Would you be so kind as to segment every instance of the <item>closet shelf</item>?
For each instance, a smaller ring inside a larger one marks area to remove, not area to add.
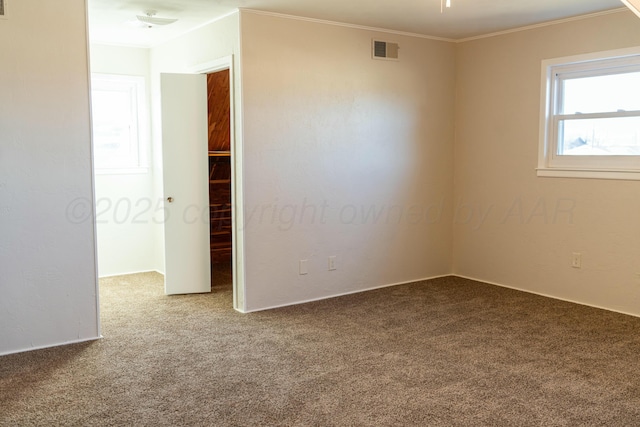
[[[211,243],[210,245],[210,249],[218,251],[231,250],[231,247],[225,242],[222,242],[218,243]]]
[[[209,180],[210,184],[230,184],[231,182],[231,180],[229,179],[219,179],[217,180]]]
[[[229,157],[231,156],[231,152],[229,151],[209,151],[208,154],[209,157]]]

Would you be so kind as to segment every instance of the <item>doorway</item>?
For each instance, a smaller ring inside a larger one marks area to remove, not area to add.
[[[231,188],[231,125],[229,68],[207,74],[208,137],[209,194],[210,232],[211,286],[213,292],[232,285],[233,278],[232,265],[233,234]]]
[[[157,271],[167,276],[167,264],[161,262],[162,258],[171,259],[172,255],[165,251],[176,245],[166,245],[166,235],[162,235],[166,223],[162,214],[186,199],[182,195],[170,203],[167,198],[175,195],[172,189],[163,188],[163,181],[173,182],[171,178],[164,180],[163,176],[167,171],[166,167],[155,169],[161,173],[152,173],[152,165],[162,164],[162,156],[171,159],[173,164],[186,154],[182,148],[179,154],[165,152],[158,139],[149,138],[148,145],[142,144],[143,169],[137,170],[128,170],[117,175],[100,175],[97,180],[96,190],[98,228],[102,239],[98,239],[99,256],[109,261],[111,255],[116,254],[118,263],[109,271],[109,263],[101,263],[101,277],[116,276],[148,271]],[[241,175],[240,163],[242,150],[235,149],[233,56],[227,56],[201,65],[187,71],[192,75],[200,74],[203,81],[201,93],[203,110],[204,143],[199,155],[204,167],[203,178],[207,176],[208,159],[202,158],[206,155],[207,108],[206,77],[224,70],[226,85],[226,123],[217,125],[213,129],[226,128],[226,149],[210,151],[227,151],[223,155],[213,156],[224,162],[224,167],[219,166],[211,180],[217,180],[217,173],[224,173],[226,189],[226,206],[215,213],[214,218],[223,220],[213,229],[219,232],[217,239],[227,238],[224,250],[224,258],[213,257],[216,272],[225,271],[219,267],[220,262],[224,262],[227,276],[232,276],[234,309],[244,312],[244,277],[242,265],[242,229],[235,231],[237,224],[242,224],[242,208],[236,204],[236,200],[241,203],[241,182],[236,177]],[[107,49],[95,56],[98,70],[107,73],[115,73],[121,69],[110,65],[117,60],[118,52]],[[160,110],[160,99],[170,96],[161,90],[152,98],[148,89],[140,98],[145,110],[150,112],[152,104]],[[127,73],[138,76],[146,82],[151,80],[151,69],[131,66],[123,69]],[[176,103],[176,116],[194,118],[189,102]],[[150,113],[139,121],[143,141],[151,136]],[[211,237],[208,229],[204,232],[206,269],[210,270],[211,252]],[[180,211],[180,215],[172,215],[171,221],[182,218],[186,211],[189,220],[199,212],[189,207]],[[119,191],[114,195],[105,193],[103,181],[118,181],[111,186]],[[129,244],[129,236],[147,233],[140,238],[135,238],[133,244]],[[179,141],[193,140],[180,133]],[[208,197],[202,208],[210,207]],[[178,183],[180,193],[185,189]],[[193,165],[184,170],[193,171]],[[132,262],[123,267],[125,261]],[[182,280],[188,284],[192,280]],[[235,151],[241,153],[236,157]]]
[[[209,170],[211,181],[221,181],[210,185],[210,204],[216,204],[221,206],[211,206],[210,217],[211,221],[210,232],[219,233],[211,236],[210,242],[216,250],[211,252],[212,277],[215,281],[217,274],[231,275],[233,286],[233,307],[238,311],[245,313],[244,263],[244,229],[238,225],[243,223],[243,215],[242,202],[243,198],[242,171],[242,150],[238,148],[236,138],[236,107],[233,56],[231,55],[194,66],[190,71],[194,73],[207,75],[207,87],[211,86],[215,93],[215,100],[211,99],[212,111],[221,110],[225,113],[223,121],[212,118],[213,129],[210,128],[209,151],[220,152],[209,156],[209,163],[218,164],[215,171]],[[224,189],[222,193],[214,193],[214,185]],[[214,113],[214,117],[218,115],[222,116],[222,113]],[[209,98],[209,88],[207,94]]]

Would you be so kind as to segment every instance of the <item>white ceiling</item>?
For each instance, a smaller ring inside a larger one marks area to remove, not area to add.
[[[141,46],[151,46],[168,40],[240,8],[252,9],[387,29],[450,39],[460,39],[560,19],[624,7],[620,0],[452,0],[452,7],[440,14],[440,0],[185,0],[88,0],[90,37],[92,42]],[[156,17],[180,19],[175,23],[164,27],[138,28],[126,23],[135,19],[135,15],[150,9],[158,11]]]

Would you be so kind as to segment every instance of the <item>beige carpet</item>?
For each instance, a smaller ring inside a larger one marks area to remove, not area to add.
[[[640,425],[640,319],[455,278],[449,278],[384,289],[288,308],[245,315],[232,311],[230,273],[216,272],[212,294],[165,297],[162,292],[162,277],[153,273],[101,280],[102,341],[0,357],[0,426],[175,425],[222,426],[276,425],[297,426],[440,426],[513,426]]]

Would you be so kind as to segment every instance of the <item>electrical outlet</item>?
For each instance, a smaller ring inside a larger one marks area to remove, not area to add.
[[[572,255],[572,259],[571,266],[574,268],[581,268],[581,253],[576,253],[575,251]]]
[[[331,271],[336,270],[336,256],[329,256],[328,261],[328,270]]]
[[[308,270],[307,266],[308,260],[300,260],[299,265],[299,273],[300,275],[304,275],[308,274]]]

